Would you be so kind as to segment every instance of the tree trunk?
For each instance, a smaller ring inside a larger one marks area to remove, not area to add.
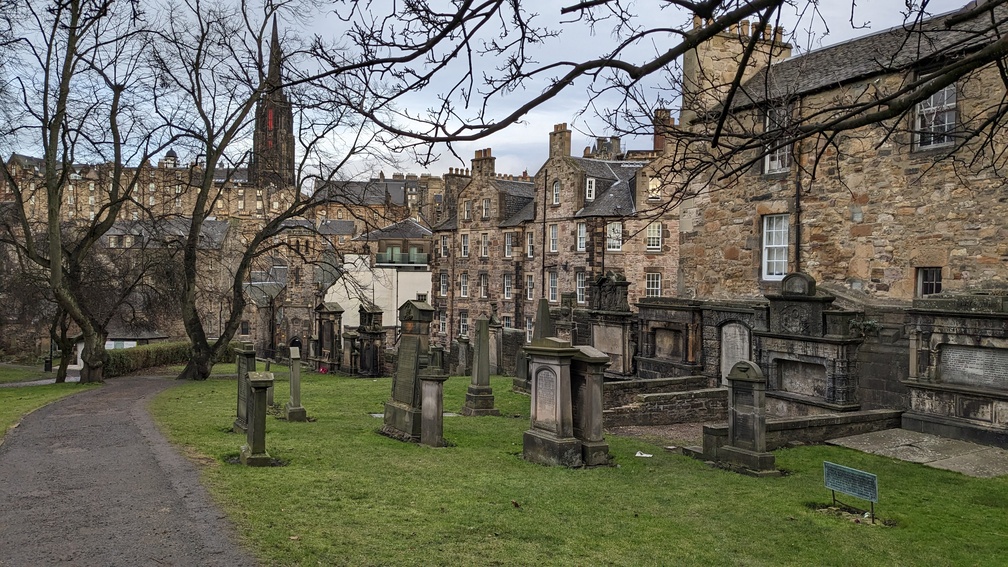
[[[209,377],[212,367],[213,353],[207,344],[193,343],[191,350],[191,356],[186,366],[182,372],[177,378],[181,380],[205,380]]]
[[[105,364],[107,360],[107,352],[105,348],[104,337],[100,334],[85,334],[82,355],[83,366],[81,370],[80,383],[91,383],[102,382],[104,379]]]

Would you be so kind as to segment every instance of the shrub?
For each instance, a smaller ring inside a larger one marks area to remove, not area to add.
[[[109,350],[105,373],[107,377],[120,376],[133,373],[150,368],[174,365],[185,364],[189,361],[191,346],[189,342],[180,341],[176,342],[162,342],[125,349]],[[228,362],[234,360],[236,343],[231,342],[221,353],[214,362]]]

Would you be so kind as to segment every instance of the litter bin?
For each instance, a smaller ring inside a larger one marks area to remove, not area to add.
[[[52,363],[53,361],[51,357],[46,357],[44,360],[44,371],[47,372],[52,372]]]

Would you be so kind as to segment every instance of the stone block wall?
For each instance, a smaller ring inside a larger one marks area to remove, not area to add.
[[[726,389],[717,388],[682,392],[640,395],[634,404],[617,408],[604,410],[604,422],[606,426],[659,425],[703,421],[722,421],[727,419],[728,398]]]

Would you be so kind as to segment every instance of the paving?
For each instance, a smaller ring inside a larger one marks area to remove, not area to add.
[[[936,468],[959,472],[968,476],[989,478],[1008,474],[1008,450],[917,432],[900,429],[891,429],[830,440],[828,443],[870,453],[922,464]]]
[[[71,396],[29,414],[3,438],[0,455],[0,566],[73,565],[129,566],[140,565],[256,565],[253,555],[239,545],[236,532],[199,482],[198,470],[159,433],[148,413],[147,404],[154,395],[176,383],[172,379],[132,377],[108,380],[102,387]]]

